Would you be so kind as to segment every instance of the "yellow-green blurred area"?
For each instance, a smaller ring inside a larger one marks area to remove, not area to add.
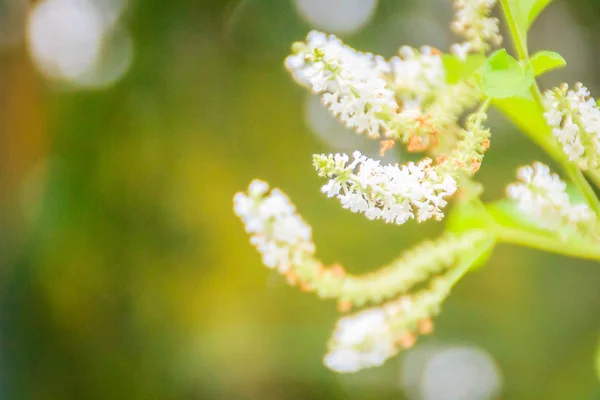
[[[319,192],[321,181],[310,166],[312,153],[360,150],[376,154],[377,145],[338,127],[304,90],[295,85],[282,66],[290,45],[314,27],[339,33],[350,45],[390,57],[400,45],[432,45],[445,50],[455,40],[449,31],[450,0],[265,0],[191,1],[0,0],[0,343],[0,399],[378,399],[469,400],[502,399],[599,399],[600,391],[593,367],[600,322],[600,265],[501,244],[487,264],[458,283],[437,320],[435,333],[381,367],[351,375],[334,374],[321,365],[328,338],[339,315],[334,304],[288,286],[282,277],[263,266],[232,210],[232,196],[257,176],[284,190],[312,226],[319,256],[327,263],[339,261],[354,273],[367,272],[394,259],[403,249],[442,232],[443,222],[392,226],[348,212]],[[542,15],[532,31],[531,48],[559,51],[569,62],[568,67],[542,78],[543,87],[580,80],[599,94],[600,4],[594,0],[556,0]],[[485,200],[501,198],[518,165],[548,158],[497,114],[491,118],[492,146],[476,179],[485,183]],[[406,155],[399,148],[385,157],[402,161]],[[451,349],[463,351],[459,357],[448,356]],[[445,359],[434,357],[445,348]]]

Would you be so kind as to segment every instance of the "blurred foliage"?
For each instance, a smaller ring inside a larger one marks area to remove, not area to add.
[[[231,196],[256,176],[284,189],[313,228],[319,254],[326,262],[339,261],[355,272],[367,271],[396,257],[401,250],[442,230],[436,222],[398,227],[372,222],[346,211],[319,194],[320,181],[312,171],[311,153],[334,151],[309,133],[303,118],[304,92],[294,85],[281,66],[291,42],[302,38],[310,27],[299,19],[291,2],[275,0],[210,1],[206,0],[170,2],[147,0],[130,4],[127,22],[135,42],[135,62],[125,79],[107,91],[59,91],[36,74],[23,46],[0,52],[0,209],[1,306],[0,396],[5,399],[402,399],[399,361],[352,376],[339,376],[323,368],[321,359],[337,314],[334,305],[288,287],[280,277],[263,267],[231,209]],[[466,277],[455,289],[437,321],[433,341],[473,343],[486,349],[498,362],[504,377],[503,399],[597,399],[600,393],[594,370],[600,311],[600,270],[597,264],[554,256],[516,247],[499,246],[486,266]],[[486,184],[485,199],[500,198],[517,165],[544,158],[541,152],[499,117],[492,119],[493,145],[477,178]],[[419,7],[435,15],[436,2],[381,0],[374,21],[359,34],[347,38],[351,45],[389,55],[412,34],[396,26],[399,17]],[[597,64],[600,6],[592,0],[567,3],[590,39],[590,51]]]

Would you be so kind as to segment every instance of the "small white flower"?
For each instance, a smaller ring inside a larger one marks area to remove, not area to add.
[[[445,215],[440,210],[448,204],[445,198],[453,194],[457,189],[456,182],[449,174],[439,175],[431,165],[431,160],[425,159],[416,164],[412,163],[401,166],[395,164],[382,166],[380,162],[369,158],[357,151],[353,153],[354,160],[348,165],[338,160],[348,160],[339,155],[315,156],[315,165],[320,175],[330,179],[322,189],[329,197],[337,196],[343,207],[355,212],[363,212],[368,219],[383,219],[389,223],[404,224],[409,218],[415,218],[419,223],[431,218],[440,219]]]
[[[569,90],[568,85],[564,84],[545,93],[546,119],[554,135],[560,143],[569,160],[576,163],[583,170],[600,168],[600,111],[594,99],[590,97],[590,92],[586,87],[579,83]]]
[[[346,373],[355,372],[361,369],[382,365],[388,359],[397,353],[394,337],[385,312],[382,308],[372,308],[351,316],[345,317],[338,321],[335,331],[329,345],[329,351],[324,360],[324,364],[334,371]]]
[[[576,229],[587,229],[587,225],[594,224],[596,217],[592,210],[585,204],[571,204],[566,189],[566,185],[557,175],[552,173],[546,165],[537,162],[530,166],[525,166],[518,169],[517,174],[518,181],[508,186],[507,191],[508,197],[516,201],[519,209],[525,214],[533,217],[543,226],[549,229],[571,228]]]
[[[399,51],[399,56],[391,58],[390,62],[393,78],[394,86],[398,94],[402,97],[403,103],[408,101],[413,103],[409,108],[416,108],[414,103],[420,104],[423,100],[434,96],[436,91],[446,85],[445,69],[442,60],[441,53],[428,46],[423,46],[419,51],[407,46],[402,46]],[[405,104],[402,108],[406,108]]]
[[[464,61],[466,60],[472,46],[470,42],[466,42],[462,43],[456,43],[450,46],[450,52],[456,56],[459,60]]]
[[[293,267],[314,254],[315,247],[312,241],[312,234],[311,229],[297,214],[294,206],[283,192],[275,189],[268,193],[269,187],[267,183],[256,179],[249,185],[248,193],[237,193],[234,197],[234,211],[243,222],[248,233],[252,235],[250,241],[262,255],[263,263],[270,268],[275,268],[283,273],[288,272]]]
[[[462,60],[466,59],[467,53],[475,52],[486,51],[492,46],[496,46],[502,43],[502,39],[499,29],[499,19],[489,16],[493,7],[495,6],[497,0],[454,0],[455,14],[455,18],[451,26],[455,33],[465,38],[465,42],[451,46],[451,52]]]
[[[258,180],[255,180],[250,183],[248,190],[249,195],[253,197],[261,196],[267,192],[269,188],[268,184],[266,182]]]
[[[308,35],[305,43],[296,43],[293,47],[294,53],[286,58],[285,65],[299,83],[312,89],[315,93],[320,94],[323,102],[335,116],[348,126],[360,133],[365,133],[372,137],[378,137],[381,131],[387,131],[387,121],[379,116],[380,113],[389,113],[398,107],[393,90],[387,87],[383,73],[389,70],[389,66],[382,57],[360,52],[345,45],[333,35],[329,36],[313,30]]]

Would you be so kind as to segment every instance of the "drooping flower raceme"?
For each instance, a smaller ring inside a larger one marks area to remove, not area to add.
[[[445,198],[453,194],[457,188],[456,181],[449,175],[440,175],[431,165],[431,160],[427,158],[416,164],[412,163],[400,166],[395,164],[383,165],[378,161],[368,158],[357,151],[353,153],[354,160],[350,163],[346,154],[324,155],[314,155],[314,164],[320,176],[328,178],[328,183],[321,188],[330,197],[337,197],[344,208],[363,213],[370,219],[382,219],[389,223],[402,224],[413,217],[419,222],[432,218],[441,219],[444,215],[441,209],[447,205]]]
[[[380,133],[388,130],[386,115],[393,114],[398,107],[393,91],[387,86],[383,73],[389,70],[388,64],[380,57],[358,51],[345,45],[333,35],[328,36],[315,30],[308,34],[305,42],[298,42],[293,45],[293,54],[287,57],[285,64],[298,82],[311,88],[313,92],[321,95],[323,103],[329,107],[330,111],[348,126],[372,137],[379,137]]]
[[[580,83],[577,83],[572,90],[568,85],[564,84],[545,93],[545,103],[546,109],[545,116],[548,123],[552,128],[552,132],[561,144],[563,149],[569,160],[576,163],[582,169],[598,169],[600,165],[600,112],[595,100],[591,97],[588,89]]]
[[[338,372],[355,372],[362,369],[381,365],[388,359],[396,355],[401,349],[413,347],[418,335],[426,335],[431,333],[433,329],[432,317],[436,316],[439,312],[441,304],[449,294],[454,279],[450,273],[433,279],[431,287],[406,295],[402,295],[398,299],[385,303],[379,307],[371,308],[358,313],[341,318],[338,322],[333,335],[328,344],[328,352],[324,359],[325,366]]]
[[[475,53],[489,50],[491,46],[501,45],[502,37],[499,32],[499,20],[494,17],[490,17],[491,10],[496,5],[496,0],[454,0],[455,14],[455,18],[451,26],[455,33],[465,38],[464,42],[452,45],[450,49],[452,53],[461,59],[465,60],[468,53]]]
[[[595,214],[585,203],[572,205],[566,190],[566,185],[557,175],[552,173],[546,165],[537,162],[530,166],[523,166],[517,170],[518,181],[508,186],[507,193],[508,197],[516,201],[519,209],[525,214],[533,217],[539,224],[548,229],[555,229],[566,233],[570,230],[590,233],[594,232],[597,223]]]
[[[320,297],[337,299],[340,309],[348,309],[353,306],[362,306],[369,303],[376,303],[390,299],[402,293],[407,293],[415,286],[452,268],[463,253],[487,239],[484,231],[469,231],[458,234],[446,233],[434,241],[425,241],[415,246],[391,263],[375,272],[362,275],[348,274],[341,265],[336,263],[326,268],[315,255],[315,247],[311,239],[310,229],[283,193],[278,188],[270,192],[266,183],[254,180],[246,193],[237,193],[234,197],[234,209],[251,235],[251,241],[263,256],[264,263],[270,268],[276,268],[293,285],[299,285],[302,290],[316,292]]]
[[[306,259],[312,257],[315,251],[315,246],[313,242],[311,228],[296,213],[295,207],[283,193],[277,189],[269,190],[268,184],[259,180],[255,180],[250,185],[247,193],[237,193],[234,198],[234,210],[243,222],[247,231],[251,235],[251,242],[262,255],[263,263],[270,268],[274,268],[285,274],[295,265],[304,263]]]

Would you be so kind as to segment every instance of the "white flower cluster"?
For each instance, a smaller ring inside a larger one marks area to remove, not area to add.
[[[370,219],[383,219],[389,223],[404,224],[409,218],[415,218],[419,222],[432,218],[439,220],[444,216],[441,210],[447,203],[445,197],[452,195],[457,189],[456,181],[449,175],[440,176],[431,165],[431,160],[426,158],[417,164],[411,163],[401,166],[394,164],[382,166],[380,162],[369,158],[357,151],[353,153],[354,160],[348,165],[348,156],[344,154],[314,156],[315,166],[320,176],[329,178],[329,182],[321,188],[330,197],[338,197],[343,207],[355,212],[362,212]]]
[[[392,332],[386,313],[383,308],[379,307],[366,310],[354,315],[347,316],[339,320],[329,345],[329,351],[324,360],[324,364],[329,368],[335,371],[345,373],[355,372],[361,369],[382,365],[387,359],[395,355],[398,350],[395,343],[395,338]]]
[[[288,272],[293,266],[302,264],[305,260],[313,255],[315,251],[315,246],[312,240],[311,228],[297,215],[295,207],[289,200],[286,195],[277,189],[269,190],[268,184],[259,180],[255,180],[249,185],[248,193],[237,193],[234,197],[234,211],[243,222],[247,231],[251,235],[251,242],[262,255],[262,262],[270,268],[276,268],[282,273]]]
[[[545,116],[548,123],[552,128],[552,132],[561,144],[570,161],[575,162],[583,170],[600,168],[600,112],[595,100],[591,97],[588,89],[578,82],[573,89],[569,89],[568,85],[564,84],[545,93],[546,112]]]
[[[293,45],[293,54],[287,57],[285,63],[287,67],[298,82],[309,87],[317,94],[321,94],[323,102],[328,106],[332,113],[348,126],[354,128],[360,133],[364,132],[372,137],[379,137],[381,130],[386,131],[386,119],[379,115],[394,112],[398,106],[393,91],[387,87],[383,74],[390,68],[383,58],[360,52],[345,45],[333,35],[328,36],[315,30],[308,34],[305,43],[300,42]]]
[[[585,204],[572,205],[566,192],[566,185],[557,175],[552,173],[546,165],[537,162],[530,166],[524,166],[518,169],[517,174],[518,181],[508,186],[507,191],[508,197],[517,201],[518,207],[524,214],[533,216],[543,226],[548,229],[577,228],[579,224],[595,220],[595,216],[592,210]]]
[[[393,77],[393,81],[396,91],[403,101],[403,107],[407,107],[407,103],[415,102],[419,104],[424,100],[433,95],[435,91],[446,86],[446,73],[440,52],[433,48],[428,46],[421,47],[420,51],[407,46],[402,46],[399,51],[399,56],[394,57],[389,61]]]
[[[465,60],[468,53],[474,53],[489,50],[490,45],[496,46],[501,44],[502,38],[499,32],[499,19],[489,16],[493,7],[495,6],[497,0],[454,0],[455,14],[455,19],[452,23],[451,27],[455,33],[465,38],[464,42],[455,44],[451,46],[450,51],[459,58]]]
[[[308,34],[305,42],[297,42],[292,47],[292,54],[286,58],[285,64],[297,82],[321,96],[322,101],[339,120],[359,133],[365,133],[373,138],[385,137],[390,140],[406,143],[410,152],[431,150],[438,146],[438,138],[441,132],[446,132],[456,125],[463,112],[479,99],[475,86],[464,80],[452,85],[447,84],[445,68],[441,52],[427,45],[417,49],[406,46],[401,47],[397,55],[388,61],[382,57],[360,52],[344,44],[334,36],[313,31]]]
[[[367,309],[358,313],[344,317],[338,321],[332,338],[328,344],[328,352],[324,359],[324,364],[329,368],[337,372],[350,373],[363,369],[382,365],[386,360],[396,355],[400,350],[412,347],[417,340],[417,336],[430,334],[433,330],[433,323],[430,317],[438,313],[440,304],[448,294],[448,287],[444,282],[440,282],[436,291],[426,290],[408,296],[404,295],[397,299],[386,303],[378,307]]]

